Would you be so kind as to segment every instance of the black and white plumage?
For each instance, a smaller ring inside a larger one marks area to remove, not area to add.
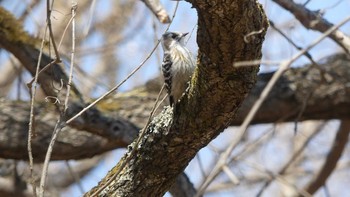
[[[165,86],[169,95],[170,105],[176,104],[186,90],[189,81],[194,71],[195,67],[194,59],[192,55],[189,50],[185,47],[184,40],[185,36],[189,33],[167,32],[162,35],[161,41],[164,52],[164,54],[162,66],[162,70],[165,82]]]

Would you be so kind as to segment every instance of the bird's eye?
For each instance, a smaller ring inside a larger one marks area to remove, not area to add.
[[[177,38],[176,34],[172,34],[171,36],[174,40],[175,39]]]

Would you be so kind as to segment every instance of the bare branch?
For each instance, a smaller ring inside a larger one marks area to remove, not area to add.
[[[285,9],[291,12],[299,21],[299,22],[303,24],[305,28],[316,30],[320,32],[324,33],[329,29],[333,27],[333,24],[328,21],[320,16],[317,12],[308,10],[304,5],[300,4],[294,3],[294,1],[288,0],[272,0],[276,3]],[[349,53],[350,51],[350,38],[342,32],[340,30],[336,30],[329,34],[329,37],[345,50],[345,52]]]
[[[325,186],[326,181],[335,169],[337,164],[339,160],[342,155],[348,141],[348,139],[350,131],[350,121],[348,120],[342,120],[334,140],[332,147],[327,156],[323,165],[320,170],[316,173],[309,183],[304,187],[304,190],[311,194],[314,194],[320,187]]]
[[[158,19],[161,23],[170,23],[170,18],[168,14],[162,5],[159,0],[140,0],[145,3],[145,4],[152,12]]]

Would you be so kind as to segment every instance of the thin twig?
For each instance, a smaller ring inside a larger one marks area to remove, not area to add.
[[[46,154],[42,171],[41,176],[39,190],[39,197],[44,197],[46,179],[48,170],[48,168],[52,153],[54,144],[57,138],[59,133],[62,129],[64,127],[64,123],[62,114],[61,113],[56,123],[51,140],[50,141]]]
[[[242,147],[241,151],[240,151],[233,156],[228,163],[233,165],[233,162],[236,161],[243,159],[243,156],[246,154],[248,154],[253,151],[257,148],[259,144],[263,143],[264,139],[273,135],[274,127],[272,129],[270,128],[267,130],[259,137],[251,143],[247,145],[244,147]],[[202,181],[204,182],[207,180],[205,179]],[[217,176],[213,178],[215,178],[219,175],[215,175]],[[203,185],[204,183],[200,184]],[[231,183],[230,185],[232,185]]]
[[[283,32],[283,31],[276,27],[273,21],[269,20],[269,23],[271,27],[275,30],[293,46],[298,50],[302,50],[302,47],[299,46]],[[304,54],[304,56],[305,56],[310,60],[312,64],[318,65],[314,60],[311,55],[307,50]]]
[[[270,26],[274,29],[283,37],[293,46],[298,50],[301,51],[303,48],[299,46],[283,32],[283,31],[276,27],[273,21],[269,20]],[[325,80],[324,78],[325,72],[318,63],[316,63],[309,52],[307,50],[304,54],[310,61],[312,64],[310,65],[320,71],[321,75],[323,79],[324,80]]]
[[[71,57],[70,72],[67,86],[66,95],[64,103],[64,108],[60,115],[55,127],[52,138],[51,138],[50,142],[45,158],[44,162],[40,181],[39,196],[42,197],[44,196],[45,187],[46,179],[48,172],[48,168],[54,145],[59,134],[62,129],[65,125],[64,119],[66,112],[68,108],[68,102],[70,93],[73,74],[74,61],[75,41],[75,12],[77,8],[77,4],[74,2],[72,2],[72,6],[71,10],[73,19],[72,22],[72,48]]]
[[[63,39],[68,28],[70,24],[75,16],[72,15],[72,16],[68,22],[63,32],[59,43],[57,48],[58,52],[59,52]],[[43,72],[47,70],[50,67],[55,64],[60,63],[60,59],[59,61],[56,57],[55,59],[41,69],[40,70],[38,74],[39,75]],[[31,84],[34,82],[34,78],[28,83]],[[52,37],[51,39],[53,39]]]
[[[35,76],[33,82],[27,84],[29,90],[31,102],[30,109],[29,125],[28,134],[28,140],[27,145],[29,160],[31,183],[34,197],[38,196],[37,195],[36,190],[35,180],[33,171],[34,165],[32,149],[32,137],[37,134],[35,134],[35,125],[34,108],[34,104],[38,82],[38,78],[40,66],[42,58],[44,44],[45,42],[45,38],[48,28],[47,26],[46,26],[41,44],[38,60],[36,68]]]
[[[78,113],[68,120],[67,119],[66,124],[68,124],[70,123],[85,112],[92,107],[109,95],[119,88],[122,85],[139,70],[148,60],[155,51],[160,42],[158,40],[158,42],[156,45],[145,59],[145,60],[141,62],[139,66],[134,69],[131,73],[118,84],[115,86],[110,90],[101,96],[93,102],[83,109]]]
[[[348,17],[337,25],[334,26],[328,30],[306,48],[295,55],[290,59],[282,62],[278,70],[274,74],[271,79],[262,92],[258,100],[254,104],[252,108],[249,112],[247,116],[244,120],[238,131],[238,136],[235,141],[232,142],[225,152],[222,153],[219,160],[210,173],[207,179],[204,183],[200,188],[195,196],[199,196],[203,194],[205,190],[212,181],[222,170],[222,166],[226,165],[228,159],[232,152],[239,143],[244,135],[247,128],[257,112],[267,97],[269,93],[274,86],[277,81],[282,75],[290,66],[291,64],[299,58],[306,52],[312,48],[324,39],[333,32],[350,20],[350,17]]]
[[[72,4],[71,12],[72,12],[72,48],[71,55],[70,70],[67,87],[67,92],[64,105],[64,109],[63,113],[65,114],[68,108],[68,103],[71,87],[73,75],[74,63],[75,45],[76,36],[75,35],[75,18],[76,12],[75,14],[77,7],[77,3],[73,1]]]
[[[47,0],[47,23],[49,30],[49,32],[51,40],[54,50],[56,56],[55,59],[57,59],[58,62],[61,62],[60,58],[56,45],[54,38],[53,31],[52,32],[51,17],[51,9],[52,11],[53,1],[50,7],[50,0]]]
[[[198,25],[196,25],[198,24],[194,25],[185,43],[186,46],[187,44],[191,38],[193,34],[195,29]]]
[[[38,76],[43,72],[49,68],[51,66],[57,63],[58,63],[57,59],[52,60],[51,62],[44,66],[44,68],[40,69],[38,73]],[[35,77],[29,82],[28,83],[28,84],[32,84],[34,82],[35,78]]]
[[[294,134],[297,134],[298,128],[298,123],[300,119],[305,111],[307,105],[310,99],[311,97],[312,99],[313,94],[315,90],[316,89],[312,90],[308,93],[307,94],[304,100],[303,101],[299,111],[296,118],[294,122]]]
[[[65,29],[64,29],[60,40],[58,46],[58,51],[60,51],[60,47],[62,46],[63,40],[69,27],[71,23],[75,17],[75,15],[72,15],[65,27]]]
[[[272,126],[274,127],[268,129],[263,133],[256,139],[252,141],[244,147],[237,153],[232,157],[228,163],[231,164],[235,161],[237,161],[244,158],[244,155],[246,155],[256,150],[257,147],[263,143],[265,143],[266,144],[268,139],[271,139],[273,135],[275,130],[275,126]],[[267,139],[265,141],[265,138],[269,138]]]

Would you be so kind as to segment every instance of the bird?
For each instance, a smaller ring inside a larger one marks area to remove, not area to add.
[[[188,86],[188,83],[195,69],[195,65],[193,56],[190,51],[186,47],[184,41],[185,37],[189,33],[170,32],[165,32],[161,38],[161,42],[164,54],[163,55],[163,60],[161,69],[163,74],[165,87],[169,96],[170,107],[176,104],[185,92]]]

